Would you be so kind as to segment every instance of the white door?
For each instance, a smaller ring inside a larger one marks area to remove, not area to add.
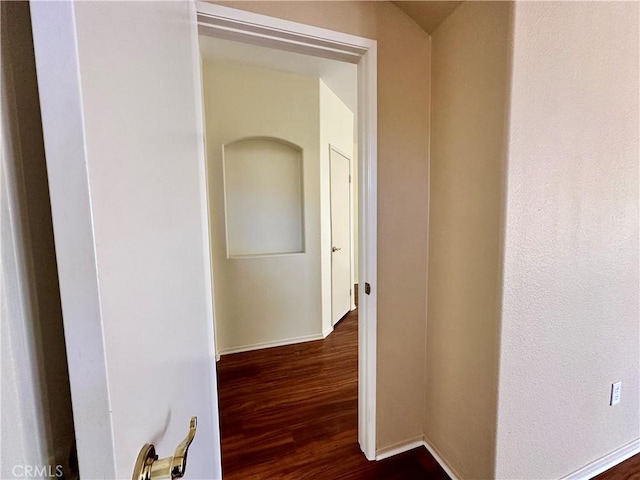
[[[61,291],[80,473],[83,479],[130,479],[136,457],[144,442],[154,443],[160,457],[170,456],[187,433],[190,416],[198,416],[197,434],[189,451],[186,478],[213,479],[221,477],[208,238],[207,231],[202,120],[195,5],[190,2],[31,2],[34,40]]]
[[[332,324],[334,325],[351,309],[351,240],[350,231],[351,227],[350,174],[350,159],[335,149],[331,147],[330,154],[331,215],[332,261]]]

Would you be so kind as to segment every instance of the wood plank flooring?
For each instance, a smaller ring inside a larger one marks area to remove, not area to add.
[[[620,464],[593,478],[593,480],[640,480],[640,453]]]
[[[423,447],[380,462],[368,462],[360,450],[357,441],[357,312],[350,312],[336,327],[333,333],[324,340],[224,356],[218,363],[219,397],[221,418],[223,471],[225,480],[266,480],[285,479],[298,480],[387,479],[391,480],[450,479]]]
[[[223,471],[225,480],[374,480],[450,480],[424,447],[378,462],[369,462],[360,451],[357,442],[357,312],[351,312],[336,327],[335,331],[325,340],[225,356],[218,362],[219,397],[221,418]],[[595,480],[640,480],[640,454],[598,476]]]

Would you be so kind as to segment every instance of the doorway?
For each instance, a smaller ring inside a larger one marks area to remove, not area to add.
[[[367,458],[371,460],[375,458],[376,333],[376,269],[377,233],[376,216],[377,206],[376,171],[377,155],[376,42],[372,40],[211,4],[198,3],[199,34],[258,45],[356,64],[358,72],[358,114],[357,141],[358,145],[357,166],[360,187],[358,194],[360,209],[357,232],[359,249],[358,268],[358,281],[364,287],[359,289],[358,352],[358,441]]]
[[[331,236],[332,252],[331,261],[332,309],[332,325],[334,326],[352,309],[353,297],[353,292],[356,288],[352,273],[353,258],[352,253],[352,177],[351,172],[352,156],[342,152],[332,145],[330,149],[330,186]],[[343,207],[348,204],[348,208]]]
[[[323,445],[314,465],[303,455],[310,470],[324,469],[335,452],[351,448],[356,466],[367,462],[357,448],[357,312],[351,314],[353,299],[352,256],[353,218],[358,218],[357,203],[352,197],[353,156],[356,147],[357,67],[351,64],[208,37],[200,38],[206,132],[207,170],[217,353],[218,385],[223,469],[229,478],[246,478],[265,471],[276,478],[284,468],[301,469],[299,452],[315,442]],[[326,414],[339,408],[340,415]],[[331,268],[321,268],[327,260]],[[269,457],[280,459],[275,465]]]
[[[336,321],[351,309],[352,276],[351,231],[356,229],[350,220],[357,217],[357,202],[353,201],[350,185],[351,161],[356,144],[355,125],[357,106],[357,67],[351,64],[208,37],[200,37],[206,130],[207,174],[212,260],[218,353],[222,355],[320,339],[330,334]],[[338,146],[345,153],[344,196],[334,198],[332,159]],[[344,299],[339,308],[345,307],[335,319],[333,299]],[[331,236],[342,235],[338,249],[332,249]],[[337,262],[342,267],[337,278],[334,271]],[[339,212],[346,224],[335,223]]]

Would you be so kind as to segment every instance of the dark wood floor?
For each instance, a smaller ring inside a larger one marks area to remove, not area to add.
[[[640,454],[637,454],[624,462],[597,476],[592,480],[640,480]]]
[[[368,462],[360,450],[357,441],[357,312],[352,312],[345,317],[325,340],[223,356],[218,363],[219,392],[221,419],[223,472],[225,480],[317,479],[322,480],[362,479],[417,480],[424,479],[445,480],[449,478],[423,447],[379,462]]]
[[[446,480],[450,479],[423,447],[379,462],[368,462],[357,445],[357,314],[353,311],[337,325],[335,331],[324,340],[225,356],[218,362],[218,370],[222,439],[222,459],[225,480],[274,480],[278,479],[309,480],[377,479],[382,480]],[[598,476],[595,480],[640,480],[640,454]]]

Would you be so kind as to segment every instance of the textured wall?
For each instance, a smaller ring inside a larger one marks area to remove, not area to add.
[[[424,430],[426,439],[462,478],[492,478],[495,445],[497,366],[502,249],[501,248],[504,163],[506,159],[507,115],[510,73],[512,8],[509,2],[469,2],[461,5],[432,35],[432,122],[429,239],[428,315]]]
[[[235,1],[224,3],[228,6],[375,39],[378,43],[378,346],[377,449],[421,436],[424,393],[425,356],[427,219],[427,191],[429,120],[429,80],[430,48],[428,35],[395,6],[387,2],[258,2]]]
[[[640,437],[639,354],[638,263],[639,55],[638,3],[526,2],[516,4],[510,130],[506,226],[496,474],[498,478],[559,478]],[[608,406],[611,383],[623,380],[622,401],[618,406]]]

